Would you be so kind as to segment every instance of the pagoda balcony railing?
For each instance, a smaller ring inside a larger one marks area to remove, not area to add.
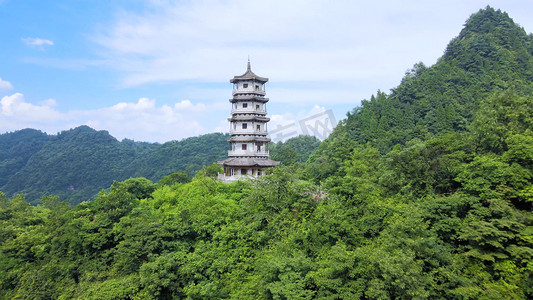
[[[266,95],[266,92],[263,90],[255,90],[249,89],[251,90],[233,90],[232,95],[241,94],[251,94]]]
[[[261,150],[262,151],[248,150],[228,150],[228,156],[230,157],[249,156],[254,157],[254,156],[258,157],[269,156],[269,151]]]
[[[269,133],[265,130],[257,130],[239,129],[230,129],[230,135],[266,135]]]
[[[231,110],[231,114],[257,114],[266,115],[267,113],[267,111],[266,110],[258,109],[245,109],[239,108],[237,109],[233,109]]]

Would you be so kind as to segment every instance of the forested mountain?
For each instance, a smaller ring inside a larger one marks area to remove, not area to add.
[[[442,58],[433,66],[416,65],[390,94],[380,92],[349,113],[348,117],[302,166],[285,142],[274,146],[287,165],[258,180],[227,184],[215,181],[205,172],[198,172],[191,182],[177,178],[153,183],[143,177],[113,183],[109,190],[100,192],[95,200],[71,207],[56,197],[44,197],[38,206],[30,206],[22,196],[6,197],[0,193],[0,298],[33,299],[425,299],[533,299],[533,106],[532,81],[533,37],[519,27],[503,12],[488,7],[472,15],[457,38],[451,41]],[[293,143],[312,150],[314,142],[307,137]]]
[[[43,147],[48,140],[48,136],[40,131],[28,129],[18,131],[16,134],[4,134],[0,135],[0,188],[8,182],[9,178],[25,166],[29,159]]]
[[[120,181],[133,177],[143,177],[157,181],[169,174],[180,171],[184,172],[192,176],[203,167],[226,157],[228,148],[227,135],[215,133],[162,144],[155,144],[136,142],[129,140],[118,141],[106,131],[96,131],[86,126],[81,126],[74,129],[62,132],[56,135],[47,135],[39,131],[28,129],[0,135],[0,186],[0,190],[9,195],[23,193],[29,202],[38,203],[39,197],[47,195],[56,195],[74,204],[93,199],[100,190],[109,187],[114,180]]]
[[[116,180],[120,181],[134,177],[144,177],[153,181],[158,181],[164,177],[176,172],[184,172],[191,177],[204,166],[214,163],[227,157],[228,143],[228,135],[215,133],[162,144],[136,142],[126,139],[119,141],[104,131],[97,131],[86,126],[81,126],[74,129],[62,132],[56,135],[48,135],[38,130],[28,129],[0,135],[0,190],[9,196],[23,192],[27,201],[36,204],[42,196],[55,195],[74,204],[93,199],[100,190],[107,188]],[[291,139],[284,143],[272,144],[270,151],[272,156],[281,160],[284,165],[305,162],[309,156],[318,146],[320,142],[315,137],[300,136]]]
[[[435,65],[428,68],[422,63],[416,63],[411,70],[407,72],[400,85],[387,94],[379,91],[368,100],[363,100],[361,106],[354,109],[334,132],[327,142],[322,144],[312,160],[328,166],[314,176],[325,177],[340,170],[340,163],[348,154],[355,144],[364,144],[368,142],[382,153],[390,151],[395,144],[405,145],[407,141],[417,138],[424,140],[440,134],[465,131],[472,120],[481,103],[488,98],[499,92],[512,90],[517,96],[533,95],[533,34],[526,34],[524,29],[515,24],[507,14],[489,7],[471,16],[458,36],[450,42],[444,54]]]
[[[404,144],[413,138],[428,139],[441,133],[465,131],[482,102],[495,93],[511,90],[519,96],[533,95],[533,34],[526,34],[524,29],[516,25],[506,13],[487,8],[471,16],[458,36],[450,42],[444,54],[435,65],[428,68],[422,63],[417,63],[405,76],[399,86],[391,90],[390,94],[379,92],[369,100],[363,100],[361,106],[354,109],[337,129],[327,143],[322,144],[321,149],[325,149],[340,139],[344,139],[352,143],[364,144],[369,142],[383,153],[391,150],[395,144]]]

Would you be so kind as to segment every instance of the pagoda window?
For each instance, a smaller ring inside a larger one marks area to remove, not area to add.
[[[256,106],[256,110],[260,110],[260,106],[258,103]]]
[[[244,83],[243,86],[243,88],[248,88],[248,83]]]
[[[257,145],[257,151],[260,152],[261,150],[261,146],[259,145]]]
[[[259,85],[256,85],[255,87],[256,91],[259,91]]]
[[[258,123],[257,127],[257,131],[260,131],[261,129],[261,127]]]
[[[248,103],[244,103],[242,104],[243,108],[247,108],[248,107]]]
[[[242,129],[247,129],[247,123],[242,123]]]
[[[247,169],[241,169],[241,175],[246,175],[247,173]]]
[[[247,150],[247,144],[242,144],[242,150]]]

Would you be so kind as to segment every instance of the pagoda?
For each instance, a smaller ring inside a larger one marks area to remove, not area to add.
[[[244,178],[256,178],[265,174],[265,170],[279,164],[280,163],[269,159],[269,153],[267,149],[267,143],[271,141],[268,137],[267,124],[270,120],[267,116],[266,103],[270,100],[265,95],[265,84],[269,79],[258,76],[251,71],[250,61],[248,61],[247,72],[240,76],[235,76],[230,81],[233,85],[233,98],[229,100],[232,106],[231,113],[231,117],[227,119],[230,123],[230,133],[231,137],[228,141],[231,147],[228,153],[228,158],[217,163],[224,167],[224,173],[219,175],[219,180],[229,182]]]

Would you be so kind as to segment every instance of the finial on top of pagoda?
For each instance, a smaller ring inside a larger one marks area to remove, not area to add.
[[[235,83],[239,81],[248,80],[255,80],[260,82],[265,83],[269,80],[267,79],[269,78],[261,77],[252,72],[251,67],[250,59],[248,57],[247,69],[246,73],[240,76],[234,76],[234,78],[230,80],[231,83]]]

